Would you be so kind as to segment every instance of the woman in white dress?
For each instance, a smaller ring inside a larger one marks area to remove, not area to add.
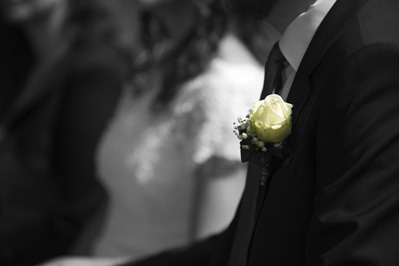
[[[141,94],[126,95],[119,111],[103,140],[103,144],[98,157],[99,173],[111,196],[111,203],[107,220],[103,233],[99,238],[95,252],[96,256],[128,256],[141,257],[170,247],[183,245],[223,229],[233,216],[244,185],[246,166],[240,162],[239,142],[233,133],[233,123],[239,115],[244,115],[260,95],[263,78],[262,66],[227,26],[227,15],[217,1],[147,1],[143,0],[143,4],[153,5],[147,16],[161,25],[157,32],[166,31],[161,43],[167,51],[156,59],[158,67],[152,73],[152,81]]]
[[[137,73],[103,139],[98,155],[99,174],[111,197],[107,222],[92,254],[98,257],[120,257],[127,256],[131,259],[141,258],[166,249],[180,246],[222,230],[230,222],[242,193],[246,174],[246,164],[241,164],[239,142],[233,132],[233,123],[238,117],[246,114],[248,110],[259,97],[263,81],[263,66],[246,45],[239,39],[236,29],[250,25],[261,27],[257,22],[235,18],[224,10],[216,0],[141,0],[143,8],[147,8],[143,15],[143,36],[148,48],[138,59],[138,66],[149,65],[143,73]],[[97,260],[74,260],[82,265],[103,265]],[[244,32],[247,38],[260,38]],[[101,262],[108,266],[110,260],[106,259]],[[75,265],[71,259],[69,263],[59,265]],[[267,49],[269,44],[260,42]],[[272,44],[275,36],[270,36]]]

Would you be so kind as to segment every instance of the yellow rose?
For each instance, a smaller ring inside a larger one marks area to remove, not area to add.
[[[278,143],[286,139],[291,132],[291,121],[292,105],[285,102],[280,96],[275,94],[271,94],[263,100],[256,102],[251,110],[249,119],[250,119],[252,123],[252,127],[255,131],[258,138],[265,142],[274,143]]]

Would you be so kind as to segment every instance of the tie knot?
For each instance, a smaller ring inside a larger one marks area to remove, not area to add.
[[[280,49],[278,41],[276,42],[269,54],[266,64],[265,69],[265,76],[263,90],[261,95],[261,99],[264,99],[268,94],[274,93],[279,94],[283,84],[282,76],[282,72],[287,61],[284,56]]]
[[[285,62],[286,60],[279,46],[279,44],[280,43],[276,42],[273,47],[268,57],[268,60],[284,61]]]

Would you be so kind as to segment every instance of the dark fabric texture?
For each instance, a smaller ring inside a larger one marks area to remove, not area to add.
[[[94,221],[101,218],[107,203],[106,192],[95,176],[95,152],[101,135],[114,111],[128,67],[128,61],[115,49],[101,45],[91,45],[73,49],[55,65],[33,86],[26,86],[16,98],[10,98],[13,102],[7,110],[2,110],[0,124],[4,133],[0,145],[0,265],[14,266],[31,265],[62,255],[88,252],[91,236],[96,233],[101,220]],[[14,90],[13,86],[4,89]]]
[[[399,0],[338,0],[318,29],[300,65],[287,100],[293,107],[293,131],[287,140],[292,154],[274,174],[259,217],[256,222],[247,259],[247,266],[269,265],[274,266],[398,266],[399,263],[399,145]],[[208,249],[210,253],[204,256],[214,257],[210,264],[202,265],[227,266],[230,247],[228,242]],[[223,232],[220,238],[234,239],[235,229]],[[191,257],[189,253],[183,255],[192,258],[200,253],[196,250]],[[139,266],[156,265],[150,261]],[[168,264],[176,266],[189,264]]]
[[[283,84],[282,76],[282,72],[285,65],[287,61],[282,53],[280,48],[278,42],[274,44],[274,45],[268,57],[265,67],[265,75],[262,93],[260,99],[264,99],[268,95],[272,93],[279,94]]]
[[[198,266],[209,265],[212,260],[213,265],[227,265],[230,253],[229,249],[231,245],[236,227],[237,214],[227,229],[221,233],[210,237],[186,247],[170,250],[145,258],[135,261],[131,261],[117,266],[153,266],[187,265]],[[240,206],[237,211],[239,214]]]

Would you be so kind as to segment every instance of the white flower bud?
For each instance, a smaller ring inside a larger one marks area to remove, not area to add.
[[[278,148],[282,146],[281,143],[277,143],[273,144],[274,147]]]

